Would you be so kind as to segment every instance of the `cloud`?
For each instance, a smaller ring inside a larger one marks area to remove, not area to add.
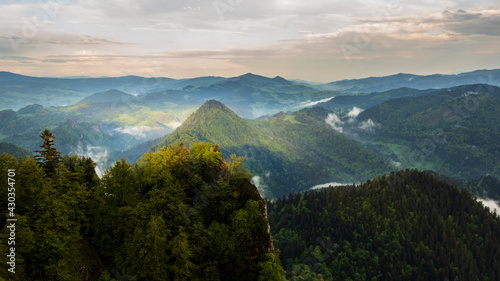
[[[500,206],[498,202],[497,201],[485,198],[478,198],[477,200],[482,203],[485,207],[488,207],[491,212],[494,213],[499,214],[500,216]]]
[[[310,190],[319,189],[331,186],[333,187],[342,186],[349,185],[347,184],[335,182],[330,182],[328,183],[327,183],[316,185],[310,188]]]
[[[344,122],[340,120],[340,119],[336,114],[332,113],[330,113],[325,120],[325,122],[329,125],[336,131],[340,133],[343,133],[343,128],[341,127],[344,123]]]
[[[139,126],[126,126],[124,127],[119,127],[112,130],[114,131],[123,134],[127,134],[133,136],[137,139],[145,139],[153,135],[159,136],[167,134],[170,130],[167,128],[161,127]]]
[[[84,45],[87,44],[123,44],[125,43],[102,38],[96,38],[91,36],[85,35],[75,40],[74,44],[82,44]]]
[[[176,128],[180,127],[182,124],[182,122],[178,122],[174,121],[172,123],[171,121],[168,125],[173,128],[175,129]]]
[[[264,187],[265,185],[261,182],[262,178],[259,176],[253,176],[251,180],[251,183],[255,185],[257,188],[260,194],[264,194]]]
[[[261,185],[260,181],[262,179],[258,176],[253,176],[251,180],[252,183],[258,187],[260,187],[260,183]]]
[[[481,13],[469,13],[461,9],[460,9],[455,12],[445,11],[442,13],[445,18],[448,18],[454,20],[461,21],[465,21],[469,20],[476,19],[480,18],[482,15]]]
[[[35,61],[35,59],[29,57],[21,56],[0,56],[0,60],[8,61],[12,61],[25,63],[29,63]]]
[[[231,48],[205,50],[197,49],[191,49],[179,51],[170,51],[159,54],[169,58],[195,58],[200,57],[218,59],[253,59],[257,57],[265,58],[288,57],[299,52],[286,44],[276,44],[274,45],[263,45],[261,46],[255,45],[251,47]]]
[[[329,101],[333,99],[335,97],[331,97],[323,99],[316,101],[309,101],[303,102],[299,105],[302,107],[307,107],[314,106],[320,103],[324,103]]]
[[[390,160],[391,165],[395,166],[397,169],[401,169],[402,168],[402,164],[399,162],[391,160],[391,162]]]
[[[99,146],[83,145],[79,143],[76,148],[75,148],[68,154],[71,155],[76,154],[80,156],[89,157],[97,164],[95,170],[98,176],[102,177],[104,171],[108,166],[109,158],[110,154],[108,148]]]
[[[371,132],[375,129],[381,126],[380,124],[376,123],[370,118],[371,119],[369,119],[365,121],[360,122],[358,128],[365,131]]]
[[[357,107],[353,107],[353,108],[348,114],[348,116],[352,118],[356,118],[363,110],[363,109]]]
[[[496,36],[500,36],[500,31],[498,27],[500,24],[500,15],[496,14],[491,15],[471,14],[459,14],[460,17],[464,17],[468,19],[453,21],[446,25],[446,27],[460,34],[467,35],[481,35]],[[457,14],[453,14],[454,20],[457,16]]]

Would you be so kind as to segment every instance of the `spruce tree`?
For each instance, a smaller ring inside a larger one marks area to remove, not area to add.
[[[34,157],[40,166],[42,166],[47,174],[55,174],[55,169],[60,161],[62,160],[61,153],[54,148],[53,143],[56,136],[46,128],[40,135],[43,140],[43,144],[40,146],[43,150],[38,150],[33,152],[40,154]]]

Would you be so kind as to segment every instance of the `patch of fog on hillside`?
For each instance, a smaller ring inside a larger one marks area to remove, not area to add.
[[[303,107],[308,107],[316,105],[320,103],[324,103],[329,101],[333,99],[335,97],[330,97],[328,98],[323,99],[316,101],[311,101],[309,100],[301,103],[300,106]]]
[[[253,176],[251,180],[251,183],[255,185],[260,193],[262,194],[263,190],[261,186],[261,177],[257,176]]]
[[[477,198],[477,201],[481,202],[484,206],[489,208],[490,212],[500,215],[500,206],[498,202],[497,201],[486,198]]]
[[[251,182],[253,184],[256,186],[260,194],[263,195],[265,194],[265,187],[267,187],[264,183],[261,177],[257,175],[256,175],[252,177]],[[269,178],[271,173],[269,171],[265,173],[265,177],[268,178]]]
[[[102,177],[104,170],[109,167],[109,160],[110,152],[108,148],[99,146],[92,146],[88,145],[84,146],[82,144],[78,144],[76,148],[70,152],[70,155],[77,154],[78,156],[89,157],[97,164],[95,170],[98,176]]]
[[[357,119],[360,113],[364,110],[358,107],[354,107],[347,113],[347,117],[340,118],[337,114],[333,113],[328,114],[327,118],[325,120],[326,123],[332,127],[335,131],[349,135],[356,138],[358,133],[364,132],[365,133],[373,133],[377,129],[381,127],[381,125],[375,122],[370,118],[364,121],[358,121]]]
[[[364,110],[360,108],[354,106],[352,110],[350,111],[349,112],[347,115],[352,118],[355,118]]]
[[[402,168],[402,164],[399,162],[391,160],[391,162],[390,160],[391,165],[395,166],[397,169],[401,169]]]
[[[342,121],[341,121],[339,117],[334,113],[330,113],[325,120],[325,122],[329,125],[336,131],[340,133],[344,132],[343,131],[343,127],[341,126],[345,123]]]
[[[331,186],[334,187],[341,186],[350,185],[350,184],[334,182],[330,182],[328,183],[327,183],[316,185],[310,188],[309,190],[312,190],[324,188]]]
[[[175,129],[181,126],[182,124],[182,122],[170,122],[168,125],[173,128]]]
[[[170,128],[162,127],[140,126],[123,126],[125,127],[120,127],[113,129],[113,132],[117,132],[123,134],[127,134],[133,136],[137,139],[143,139],[160,137],[165,135],[169,133],[171,130]]]
[[[358,126],[360,130],[371,132],[375,129],[380,127],[381,125],[375,122],[371,119],[367,119],[369,120],[363,121]]]

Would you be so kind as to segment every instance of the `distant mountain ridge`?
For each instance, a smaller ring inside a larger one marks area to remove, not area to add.
[[[401,73],[393,75],[381,77],[371,77],[359,79],[351,79],[332,82],[317,86],[322,89],[340,91],[348,93],[362,93],[381,92],[404,87],[419,89],[446,88],[463,85],[472,84],[489,84],[495,86],[500,86],[500,69],[492,70],[479,70],[452,75],[435,74],[431,75],[418,75]]]
[[[66,78],[32,77],[4,71],[0,73],[0,109],[18,109],[33,103],[38,103],[44,106],[59,106],[73,104],[95,93],[107,91],[113,89],[140,96],[155,92],[170,90],[179,90],[188,95],[193,95],[207,99],[217,99],[227,103],[232,103],[226,98],[239,94],[244,94],[252,103],[256,103],[258,98],[266,100],[271,97],[275,100],[277,94],[295,94],[300,93],[310,95],[316,99],[326,98],[332,96],[320,92],[327,91],[343,92],[347,94],[381,92],[404,87],[418,89],[449,88],[455,86],[480,83],[500,86],[500,69],[493,70],[480,70],[453,75],[443,75],[439,74],[429,75],[399,74],[382,77],[372,77],[360,79],[343,80],[323,84],[319,83],[308,83],[304,81],[290,81],[278,76],[271,78],[249,73],[240,76],[225,78],[226,77],[211,76],[181,79],[176,79],[161,77],[146,77],[134,76],[87,78],[80,78],[70,77]],[[282,102],[286,104],[300,100],[292,95]],[[276,107],[268,106],[261,109],[256,107],[255,112]],[[248,104],[248,100],[238,104],[233,104],[237,106]]]

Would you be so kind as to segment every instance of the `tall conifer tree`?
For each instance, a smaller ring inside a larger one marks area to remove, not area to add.
[[[57,165],[62,159],[60,152],[56,150],[53,146],[54,138],[55,140],[55,135],[46,128],[40,135],[43,140],[43,144],[40,146],[42,150],[33,151],[40,154],[34,157],[37,161],[44,169],[47,174],[51,174],[55,173],[55,169]]]

